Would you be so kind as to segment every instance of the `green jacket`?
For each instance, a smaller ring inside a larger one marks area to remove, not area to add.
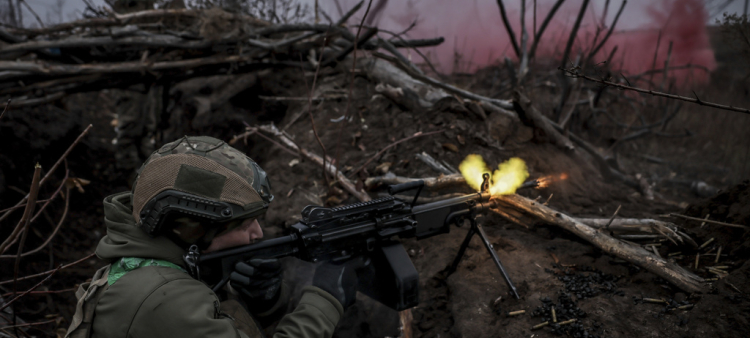
[[[91,336],[112,338],[123,337],[155,338],[170,337],[248,337],[244,332],[238,330],[233,318],[222,313],[219,298],[211,289],[201,282],[192,278],[185,271],[173,267],[157,266],[144,266],[126,273],[106,288],[96,304]],[[152,258],[183,266],[182,249],[164,237],[150,237],[134,225],[130,193],[121,193],[104,198],[104,209],[107,234],[100,242],[96,250],[97,256],[110,264],[124,257]],[[331,337],[343,311],[341,304],[329,294],[315,287],[307,287],[294,311],[284,316],[277,326],[274,338],[299,337]]]

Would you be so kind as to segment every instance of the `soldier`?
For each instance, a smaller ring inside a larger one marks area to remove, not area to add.
[[[104,210],[107,233],[96,248],[96,256],[110,264],[97,271],[90,283],[83,283],[76,294],[78,300],[76,311],[66,337],[263,337],[254,320],[272,320],[283,315],[289,295],[288,287],[282,282],[282,269],[277,259],[255,259],[237,264],[230,277],[229,294],[239,298],[221,300],[207,285],[188,274],[183,256],[190,246],[196,246],[204,253],[247,244],[263,237],[263,232],[257,220],[266,210],[273,199],[266,173],[246,155],[214,137],[185,137],[163,146],[152,154],[141,167],[132,191],[115,194],[104,198]],[[318,267],[313,278],[313,286],[306,287],[296,308],[281,319],[273,337],[331,337],[344,309],[354,303],[357,278],[351,264],[325,264]],[[208,205],[221,206],[217,215],[196,211]]]

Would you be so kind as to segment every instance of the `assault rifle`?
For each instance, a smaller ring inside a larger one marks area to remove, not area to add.
[[[418,304],[419,275],[402,245],[394,237],[422,239],[449,232],[451,223],[460,226],[467,219],[472,225],[447,273],[450,274],[455,271],[473,235],[478,234],[514,297],[519,298],[517,291],[498,258],[481,225],[476,222],[476,215],[496,206],[488,191],[489,175],[485,174],[481,192],[466,195],[426,204],[414,205],[425,183],[421,180],[389,187],[389,197],[332,208],[311,205],[303,208],[301,221],[291,226],[291,235],[266,240],[256,243],[201,255],[196,247],[192,247],[184,258],[193,277],[201,277],[201,266],[204,273],[212,266],[220,266],[222,279],[212,287],[215,292],[227,283],[236,263],[254,258],[278,258],[290,256],[310,262],[320,262],[324,261],[343,262],[355,256],[363,255],[368,259],[365,268],[358,270],[359,281],[358,290],[378,301],[396,310],[408,309]],[[414,189],[418,189],[411,203],[405,203],[392,196],[397,193]]]

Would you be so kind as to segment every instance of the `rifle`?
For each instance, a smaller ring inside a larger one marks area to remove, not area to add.
[[[449,233],[451,224],[461,225],[468,219],[471,227],[446,275],[455,271],[473,235],[479,236],[514,297],[520,298],[515,287],[498,258],[481,225],[476,222],[476,215],[496,206],[488,190],[490,174],[483,174],[482,191],[431,203],[414,205],[425,183],[421,180],[388,187],[390,196],[370,201],[331,208],[311,205],[303,208],[301,221],[291,226],[292,234],[247,245],[201,255],[196,246],[191,247],[184,259],[191,275],[197,278],[201,277],[201,266],[206,276],[206,267],[220,265],[222,279],[214,285],[213,290],[218,291],[227,283],[236,263],[254,258],[278,258],[292,256],[308,262],[342,262],[359,255],[364,255],[368,262],[364,268],[357,271],[360,283],[357,290],[396,310],[408,309],[418,304],[418,274],[403,246],[393,238],[415,238],[419,240],[441,234]],[[413,200],[408,204],[393,197],[396,193],[417,189]]]

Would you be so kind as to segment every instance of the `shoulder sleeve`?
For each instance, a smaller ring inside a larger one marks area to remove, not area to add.
[[[283,317],[277,327],[273,338],[328,338],[332,337],[334,330],[338,323],[343,313],[343,307],[334,297],[319,288],[310,286],[305,288],[299,303],[295,310]]]
[[[192,279],[178,279],[169,282],[154,290],[141,305],[130,326],[128,337],[180,337],[185,338],[196,337],[235,338],[239,337],[246,338],[245,334],[237,330],[231,318],[222,315],[220,309],[220,303],[216,295],[207,287],[199,281]]]

